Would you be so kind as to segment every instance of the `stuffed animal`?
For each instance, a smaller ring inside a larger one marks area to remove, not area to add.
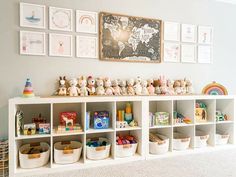
[[[141,95],[142,94],[142,90],[141,81],[142,81],[140,77],[137,77],[136,81],[135,79],[134,91],[135,89],[135,94],[137,95]]]
[[[88,92],[90,91],[88,87],[87,86],[87,82],[86,77],[82,76],[79,78],[80,95],[81,96],[88,96]]]
[[[184,79],[180,80],[181,95],[182,94],[186,94],[187,90],[186,89],[186,83],[185,79]]]
[[[192,82],[190,80],[186,79],[186,93],[189,94],[193,94],[194,92],[193,85],[192,87]]]
[[[148,79],[147,83],[148,85],[147,84],[148,87],[147,88],[150,96],[151,95],[155,95],[155,87],[153,85],[153,81],[154,83],[153,79]]]
[[[141,84],[142,88],[142,95],[149,95],[149,92],[147,87],[148,83],[146,80],[142,80]]]
[[[181,80],[175,80],[174,85],[174,90],[177,95],[178,93],[178,95],[182,93],[181,87],[179,86],[181,86],[180,81]]]
[[[130,95],[135,95],[134,84],[134,79],[130,78],[132,79],[127,80],[127,94]]]
[[[59,88],[57,92],[57,95],[62,96],[66,96],[67,94],[66,79],[65,75],[62,79],[61,75],[59,78]]]
[[[160,90],[161,83],[160,79],[156,79],[158,80],[154,80],[155,94],[159,94],[157,95],[161,94],[161,88]]]
[[[121,89],[121,95],[127,95],[127,88],[126,85],[127,87],[126,80],[119,80],[119,85]]]
[[[98,78],[96,81],[96,86],[97,84],[96,91],[96,95],[105,95],[104,83],[102,78]]]
[[[70,87],[68,88],[69,96],[79,96],[80,92],[79,88],[77,86],[78,82],[76,78],[74,78],[69,81]]]
[[[95,87],[95,79],[91,76],[89,76],[87,80],[89,91],[89,95],[94,95],[96,90]]]
[[[112,84],[110,78],[106,77],[104,80],[105,91],[105,95],[113,95],[114,91],[113,87],[112,89]]]
[[[167,81],[167,87],[168,89],[167,94],[170,95],[175,95],[174,86],[174,81],[173,81],[169,79]]]
[[[167,81],[165,77],[166,76],[160,76],[160,80],[161,86],[160,85],[161,94],[164,94],[164,96],[167,92],[168,91],[167,86]]]
[[[114,95],[121,95],[121,89],[119,85],[119,81],[116,79],[112,81],[112,86],[114,91]]]

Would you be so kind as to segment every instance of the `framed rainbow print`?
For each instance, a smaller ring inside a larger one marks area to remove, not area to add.
[[[77,10],[76,13],[76,32],[87,33],[92,33],[96,34],[98,31],[98,14],[96,12],[86,11]]]

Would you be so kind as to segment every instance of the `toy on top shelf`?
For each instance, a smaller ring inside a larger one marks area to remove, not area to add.
[[[142,93],[142,88],[141,84],[142,80],[140,77],[137,77],[135,81],[134,90],[135,90],[135,94],[137,95],[141,95]]]
[[[66,84],[67,80],[66,82],[66,78],[64,75],[63,79],[60,75],[59,80],[59,87],[56,93],[56,95],[61,96],[67,96],[67,89]]]
[[[121,89],[119,85],[119,81],[116,79],[112,81],[112,86],[114,91],[114,95],[121,95]]]
[[[23,97],[28,98],[36,96],[34,94],[34,93],[33,89],[32,84],[29,78],[26,80],[25,86],[23,92]]]
[[[185,117],[185,116],[175,111],[173,113],[174,119],[173,120],[174,122],[172,123],[177,124],[191,124],[192,122],[192,121],[189,117]]]
[[[186,80],[185,79],[181,79],[180,82],[180,84],[181,94],[185,95],[187,93],[186,86]]]
[[[147,87],[148,83],[146,80],[142,80],[141,87],[142,85],[142,95],[149,95],[149,92]]]
[[[121,89],[121,95],[127,95],[127,87],[126,80],[120,80],[119,83],[119,85]]]
[[[161,84],[160,79],[156,79],[158,80],[154,80],[154,84],[153,85],[155,88],[155,94],[160,95],[161,93],[161,88],[160,90]]]
[[[109,96],[113,95],[114,91],[113,87],[112,89],[112,84],[110,78],[106,77],[104,80],[105,91],[105,95],[109,95]]]
[[[186,79],[186,93],[189,94],[193,94],[194,92],[193,85],[192,87],[192,82],[190,80]]]
[[[80,92],[79,88],[77,86],[78,82],[76,78],[74,78],[69,81],[70,87],[68,88],[69,96],[79,96]]]
[[[161,86],[160,85],[161,94],[165,95],[168,91],[167,85],[167,81],[165,77],[166,76],[160,76],[160,80]]]
[[[86,77],[82,76],[79,78],[79,84],[78,82],[80,89],[80,96],[88,96],[89,91],[90,91],[88,87],[87,86],[87,82]]]
[[[228,121],[229,119],[227,115],[227,114],[222,113],[220,110],[217,110],[216,113],[216,120],[217,122],[224,121]]]
[[[134,79],[130,78],[132,79],[128,79],[127,82],[127,94],[130,95],[135,95],[134,84]]]
[[[148,94],[151,95],[155,95],[155,90],[154,83],[153,79],[148,79],[147,82],[148,86],[147,84],[148,88],[147,86],[148,92]]]
[[[180,80],[175,80],[174,85],[174,90],[177,95],[180,95],[182,93],[181,84]]]
[[[89,95],[95,95],[96,90],[95,87],[95,79],[91,76],[89,76],[87,80],[89,92]]]
[[[102,78],[97,78],[96,83],[97,85],[96,90],[95,94],[96,92],[96,95],[105,95],[104,82]]]
[[[150,120],[149,125],[150,127],[157,126],[165,126],[169,125],[169,113],[167,112],[157,112],[154,114],[150,112],[149,115],[149,122]]]
[[[206,104],[202,102],[198,102],[197,104],[196,102],[195,109],[195,116],[196,122],[201,122],[199,123],[203,122],[207,122],[207,106]]]
[[[224,86],[220,84],[215,82],[214,80],[213,82],[207,85],[203,88],[202,93],[208,95],[228,95],[228,91],[227,90],[225,86],[224,88]]]
[[[109,113],[108,111],[95,111],[94,114],[94,129],[107,129],[109,128],[109,124],[110,120]]]
[[[167,95],[175,95],[176,94],[174,90],[174,81],[173,81],[169,79],[167,81]]]

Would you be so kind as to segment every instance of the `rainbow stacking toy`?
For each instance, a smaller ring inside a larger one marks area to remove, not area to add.
[[[28,97],[26,98],[33,97],[35,96],[33,90],[32,84],[29,78],[28,80],[27,78],[25,86],[23,93],[23,97]]]

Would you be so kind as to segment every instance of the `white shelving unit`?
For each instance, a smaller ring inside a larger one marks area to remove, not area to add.
[[[34,174],[50,173],[68,170],[93,167],[127,162],[141,160],[165,157],[181,154],[186,154],[198,152],[204,152],[210,150],[234,147],[235,137],[235,125],[234,121],[235,109],[235,96],[206,96],[200,95],[198,96],[126,96],[100,97],[96,96],[90,97],[60,97],[38,98],[31,98],[27,99],[21,98],[14,98],[9,100],[9,152],[10,156],[9,161],[9,172],[11,177],[16,176],[22,176]],[[51,129],[59,124],[59,113],[66,111],[76,111],[78,114],[78,123],[82,124],[83,131],[81,132],[56,134],[53,130],[50,135],[38,135],[26,136],[22,135],[16,138],[15,131],[15,114],[20,108],[24,113],[24,123],[30,123],[33,117],[37,116],[42,112],[42,116],[47,118],[47,122],[51,123]],[[19,165],[18,154],[19,147],[24,144],[34,142],[40,142],[43,141],[48,142],[51,148],[50,161],[46,166],[34,169],[21,169]],[[82,142],[83,146],[82,154],[80,159],[77,163],[66,165],[59,165],[54,163],[53,156],[53,145],[59,141],[68,141],[75,140]],[[95,137],[107,137],[111,143],[111,152],[108,159],[94,161],[86,158],[86,140]],[[118,158],[116,155],[116,135],[127,135],[129,134],[135,136],[138,142],[137,152],[134,156],[125,158]],[[104,110],[109,111],[110,117],[110,125],[109,129],[97,130],[91,127],[87,130],[85,129],[86,125],[86,111],[102,111]],[[149,132],[159,133],[167,136],[170,140],[169,152],[162,155],[153,155],[149,154]],[[133,127],[121,129],[116,127],[117,114],[117,110],[124,109],[127,102],[132,103],[133,115],[134,119],[138,122],[138,127]],[[173,138],[173,134],[176,130],[192,138],[191,139],[189,150],[179,152],[175,151],[172,144]],[[157,126],[149,127],[149,112],[154,113],[158,111],[170,113],[169,125],[165,126]],[[198,101],[203,102],[207,105],[208,121],[204,123],[199,123],[195,121],[195,105]],[[209,134],[208,146],[205,148],[195,148],[194,141],[196,130],[204,131]],[[226,131],[230,136],[229,141],[229,145],[225,146],[216,146],[215,141],[215,135],[217,130]],[[173,121],[173,111],[177,111],[193,120],[191,124],[175,124]],[[229,121],[216,122],[215,115],[215,110],[220,110],[228,115]]]

